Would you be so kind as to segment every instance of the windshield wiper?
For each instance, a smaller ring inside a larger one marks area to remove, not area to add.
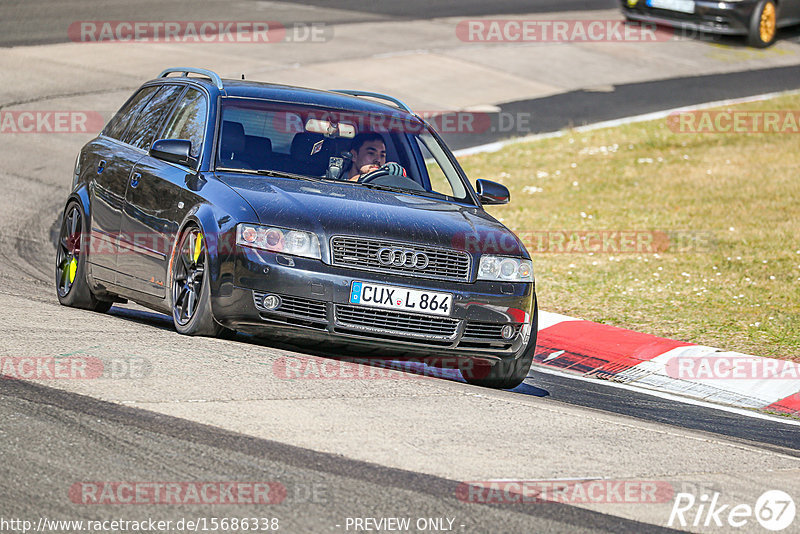
[[[406,194],[431,198],[439,198],[444,196],[438,193],[426,191],[427,190],[421,190],[390,186],[372,183],[360,183],[350,182],[355,184],[384,191],[401,193]]]
[[[234,168],[221,167],[217,167],[213,170],[217,171],[232,172],[238,172],[250,174],[257,174],[258,172],[254,170],[250,169]]]
[[[288,172],[275,170],[271,169],[260,169],[254,172],[258,173],[256,174],[275,177],[291,178],[317,182],[323,179],[304,175],[296,174]]]
[[[309,181],[322,181],[322,179],[303,175],[269,169],[259,169],[259,170],[239,168],[216,167],[215,171],[220,171],[244,173],[248,174],[269,176],[278,177],[298,179]]]
[[[405,193],[409,193],[416,192],[413,190],[377,184],[371,183],[356,183],[359,185],[380,190],[394,192]]]

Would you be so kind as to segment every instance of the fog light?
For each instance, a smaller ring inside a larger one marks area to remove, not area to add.
[[[278,296],[274,295],[266,295],[262,301],[262,306],[267,309],[274,310],[278,308],[281,304],[281,300]]]
[[[501,334],[504,339],[510,339],[513,337],[514,333],[514,328],[510,325],[504,325],[501,331]]]

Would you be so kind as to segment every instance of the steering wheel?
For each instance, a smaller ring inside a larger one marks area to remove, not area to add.
[[[378,178],[384,176],[389,176],[389,172],[387,170],[379,168],[362,175],[358,180],[359,183],[369,183]]]
[[[407,175],[406,170],[399,164],[394,162],[390,162],[370,172],[364,174],[362,178],[358,180],[361,183],[369,183],[377,178],[382,176],[399,177],[406,177]]]
[[[364,174],[357,182],[366,184],[374,182],[379,185],[401,188],[416,191],[426,191],[421,185],[409,177],[396,174],[392,174],[385,169],[381,168]]]

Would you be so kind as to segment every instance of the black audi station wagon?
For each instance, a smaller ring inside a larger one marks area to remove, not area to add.
[[[376,350],[382,355],[451,361],[471,384],[513,389],[527,377],[535,349],[537,332],[537,304],[530,256],[516,236],[481,207],[509,202],[509,191],[500,184],[478,179],[474,190],[457,161],[433,129],[399,100],[385,95],[355,91],[326,91],[222,78],[205,69],[172,68],[136,91],[96,138],[83,147],[76,161],[72,188],[65,206],[57,250],[55,274],[58,298],[65,305],[106,312],[114,302],[132,301],[172,316],[178,333],[216,336],[226,329],[267,337],[274,335],[299,341],[336,342],[339,346]]]

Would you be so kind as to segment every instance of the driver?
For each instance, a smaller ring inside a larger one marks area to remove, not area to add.
[[[350,152],[352,159],[352,164],[347,179],[351,181],[358,181],[362,175],[376,170],[386,164],[386,148],[385,143],[381,134],[374,132],[363,132],[356,135],[353,139]]]

